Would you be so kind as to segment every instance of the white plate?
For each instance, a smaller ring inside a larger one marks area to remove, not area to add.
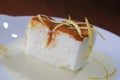
[[[4,15],[0,15],[0,43],[4,45],[7,45],[12,42],[23,37],[25,33],[24,34],[26,26],[28,22],[31,17],[32,16],[18,16],[16,17]],[[120,43],[120,37],[106,30],[96,27],[96,28],[99,32],[103,34],[106,39],[106,41],[102,40],[101,38],[97,36],[96,42],[95,45],[96,48],[102,51],[110,57],[114,62],[117,66],[118,70],[120,70],[120,47],[119,49]],[[0,65],[0,80],[12,80],[11,76],[8,75],[4,69],[4,67]],[[118,72],[117,76],[117,80],[119,80],[120,78],[120,72]],[[57,20],[63,20],[60,18],[54,18]]]

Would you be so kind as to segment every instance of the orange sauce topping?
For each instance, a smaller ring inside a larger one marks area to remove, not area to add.
[[[73,25],[68,25],[70,26],[66,25],[63,25],[58,28],[54,31],[52,30],[54,29],[56,25],[57,25],[61,23],[56,23],[51,21],[51,20],[55,21],[53,19],[47,16],[48,17],[42,16],[41,17],[45,24],[42,24],[49,28],[50,32],[48,32],[47,46],[49,46],[49,45],[53,39],[55,37],[53,36],[56,31],[59,31],[67,34],[71,37],[78,41],[83,41],[83,39],[89,36],[88,31],[87,29],[81,29],[82,36],[79,35],[77,31],[74,27]],[[42,21],[40,21],[38,17],[33,17],[31,21],[31,22],[34,21],[40,23],[42,23]],[[87,27],[85,23],[78,23],[79,27]],[[75,22],[77,22],[76,20]],[[32,27],[34,27],[33,25]]]

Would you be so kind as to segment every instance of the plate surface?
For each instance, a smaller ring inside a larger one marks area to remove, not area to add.
[[[16,17],[4,15],[0,15],[0,42],[1,44],[6,46],[7,45],[12,42],[21,38],[24,37],[25,31],[26,26],[29,20],[32,16],[18,16]],[[94,47],[102,51],[110,57],[117,66],[118,70],[117,76],[117,80],[119,80],[120,78],[120,71],[119,73],[120,69],[120,47],[119,49],[120,43],[120,37],[106,30],[102,29],[98,27],[96,27],[97,30],[102,34],[103,34],[106,40],[104,40],[106,41],[102,40],[98,35],[96,39],[95,45]],[[12,80],[11,76],[8,75],[4,69],[4,68],[0,63],[0,79],[3,80]],[[54,16],[55,19],[59,21],[59,20],[63,20],[60,18],[55,18]]]

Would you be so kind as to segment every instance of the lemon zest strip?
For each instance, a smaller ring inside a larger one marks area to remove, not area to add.
[[[92,39],[93,33],[90,26],[88,19],[85,17],[85,22],[87,26],[89,35],[89,46],[87,51],[85,55],[85,58],[88,58],[92,49],[93,45],[93,37]]]

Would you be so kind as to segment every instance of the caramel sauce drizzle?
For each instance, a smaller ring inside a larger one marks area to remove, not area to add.
[[[67,34],[71,37],[78,41],[83,41],[84,38],[88,37],[89,33],[88,35],[88,29],[81,29],[82,36],[79,35],[77,31],[74,27],[73,25],[68,25],[70,26],[66,25],[63,25],[58,28],[54,31],[52,30],[54,29],[56,25],[60,24],[61,23],[56,23],[51,21],[51,20],[56,21],[54,20],[50,17],[46,16],[48,17],[44,16],[41,15],[41,17],[45,24],[44,25],[42,21],[41,22],[37,16],[32,18],[31,23],[34,24],[34,21],[38,23],[42,23],[42,24],[49,28],[50,31],[48,33],[47,46],[49,46],[53,39],[56,39],[54,38],[55,32],[59,31]],[[78,23],[79,27],[87,27],[85,23]],[[31,26],[34,27],[34,26],[35,25]]]

